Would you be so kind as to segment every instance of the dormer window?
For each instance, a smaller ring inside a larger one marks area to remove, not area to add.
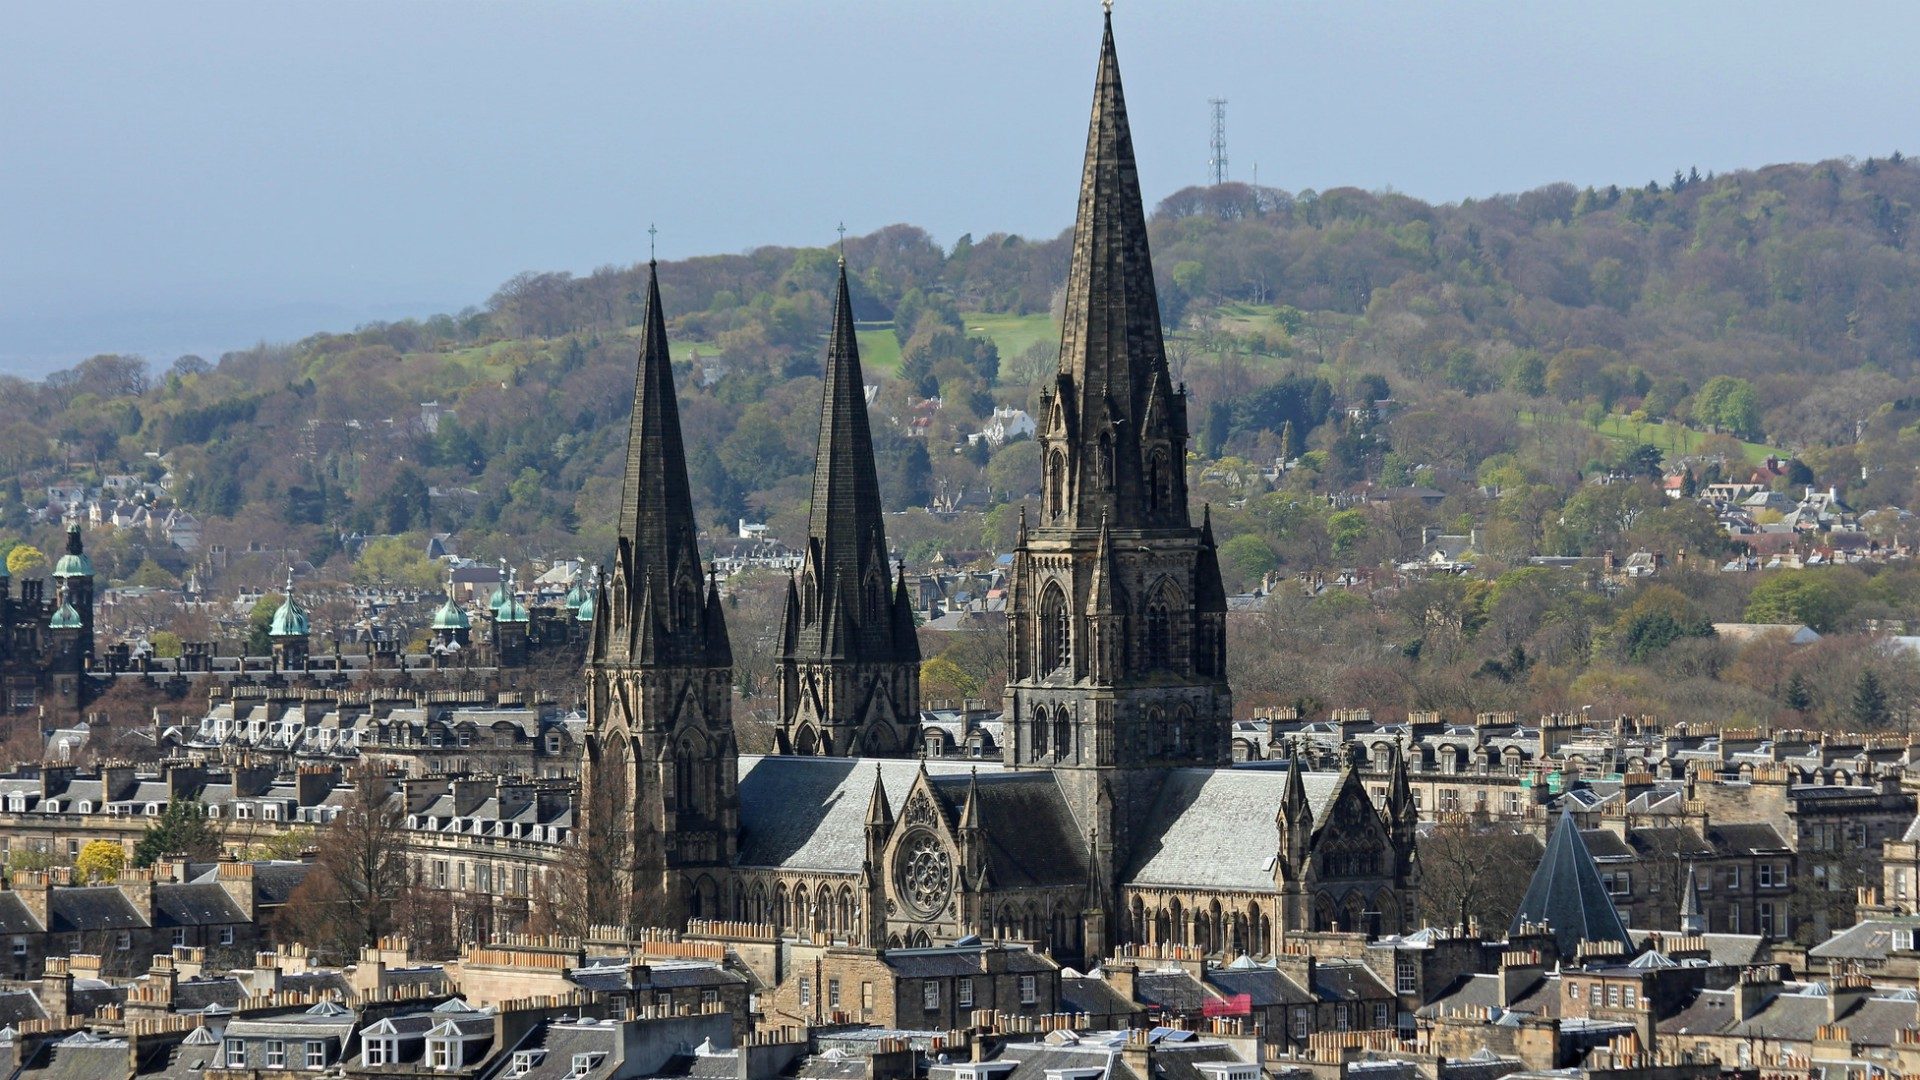
[[[544,1059],[546,1051],[542,1050],[521,1050],[514,1052],[509,1066],[504,1075],[507,1080],[515,1080],[526,1075]]]
[[[569,1080],[580,1080],[585,1077],[605,1059],[605,1053],[575,1053],[571,1059],[571,1070],[568,1075]]]
[[[397,1039],[389,1037],[364,1039],[364,1063],[370,1066],[394,1064],[398,1064]]]

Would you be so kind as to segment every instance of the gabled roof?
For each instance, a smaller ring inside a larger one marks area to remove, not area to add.
[[[1545,924],[1551,928],[1562,954],[1572,956],[1581,942],[1615,941],[1631,951],[1633,945],[1626,927],[1600,879],[1600,875],[1570,811],[1564,811],[1508,931],[1517,935],[1525,924]]]

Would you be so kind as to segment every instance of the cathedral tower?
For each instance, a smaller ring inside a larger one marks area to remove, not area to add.
[[[610,577],[595,588],[587,672],[589,721],[582,806],[588,842],[602,854],[593,861],[603,878],[588,885],[595,918],[624,917],[633,925],[681,925],[687,917],[722,914],[725,874],[738,842],[737,759],[731,724],[731,652],[717,587],[702,574],[656,269],[650,264],[643,337],[629,431],[617,546]]]
[[[1038,523],[1023,522],[1015,553],[1009,609],[1009,759],[1016,767],[1053,768],[1082,828],[1098,835],[1098,864],[1121,874],[1137,829],[1168,766],[1230,764],[1231,700],[1225,677],[1225,599],[1209,523],[1195,528],[1189,513],[1184,470],[1188,433],[1184,394],[1170,383],[1142,203],[1109,16],[1101,48],[1068,279],[1059,371],[1043,398],[1039,432],[1044,487]]]
[[[809,530],[802,567],[788,590],[781,653],[779,745],[783,753],[806,755],[910,756],[917,751],[920,651],[904,575],[891,575],[865,393],[843,258],[827,358]]]

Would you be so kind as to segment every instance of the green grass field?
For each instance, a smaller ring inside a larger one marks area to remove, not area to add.
[[[972,313],[962,315],[967,334],[986,337],[993,341],[999,352],[1003,363],[1024,352],[1037,342],[1058,345],[1059,328],[1046,313],[1023,315],[988,313]]]
[[[863,373],[869,376],[883,374],[890,378],[897,375],[901,361],[901,349],[891,325],[882,328],[870,329],[856,329]]]
[[[1691,454],[1708,438],[1709,434],[1672,421],[1661,423],[1638,423],[1625,416],[1610,413],[1595,430],[1602,436],[1622,442],[1651,444],[1662,451],[1669,460]],[[1758,464],[1770,456],[1792,457],[1787,451],[1753,442],[1739,441],[1748,464]],[[1520,422],[1530,426],[1538,414],[1522,412]]]

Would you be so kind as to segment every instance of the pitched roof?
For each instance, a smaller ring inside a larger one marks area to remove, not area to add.
[[[1602,883],[1597,868],[1570,811],[1564,811],[1508,931],[1516,935],[1526,923],[1549,925],[1563,955],[1572,956],[1581,942],[1615,941],[1630,949],[1633,945],[1624,923]]]
[[[740,760],[739,797],[741,832],[739,860],[743,866],[858,872],[865,857],[865,818],[876,776],[883,777],[887,797],[897,817],[922,762],[903,759],[869,760],[819,757],[743,755]],[[929,775],[964,775],[973,765],[967,761],[928,761],[923,764]],[[999,766],[979,765],[983,778],[998,770]]]
[[[1278,842],[1274,816],[1281,805],[1287,772],[1268,768],[1171,769],[1133,847],[1134,864],[1124,881],[1138,885],[1172,885],[1245,889],[1271,889]],[[1339,772],[1308,772],[1300,775],[1315,822],[1323,821],[1343,782]]]

